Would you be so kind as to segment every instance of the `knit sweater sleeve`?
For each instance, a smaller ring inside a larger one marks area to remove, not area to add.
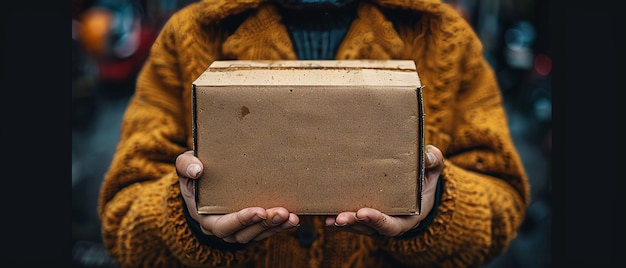
[[[254,244],[236,249],[213,246],[202,242],[193,234],[185,216],[178,178],[175,171],[175,160],[178,155],[190,148],[189,139],[191,130],[188,126],[188,99],[192,74],[183,75],[187,71],[181,70],[184,57],[179,57],[180,50],[189,47],[179,44],[180,32],[192,32],[183,29],[192,24],[184,19],[187,14],[182,11],[166,24],[155,41],[150,54],[138,76],[135,93],[131,99],[122,120],[120,137],[115,155],[101,187],[98,210],[102,225],[103,242],[111,256],[123,267],[151,267],[216,266],[249,261],[250,252],[255,250]]]
[[[444,182],[442,194],[436,217],[424,233],[413,238],[399,239],[388,238],[381,241],[384,249],[402,263],[432,267],[472,267],[486,262],[505,251],[510,243],[516,236],[529,202],[529,186],[525,172],[509,131],[505,110],[493,70],[482,54],[482,45],[466,23],[454,14],[445,18],[447,27],[439,28],[450,33],[446,38],[439,39],[438,50],[433,50],[421,60],[430,64],[442,66],[436,77],[424,72],[425,92],[424,98],[427,106],[426,138],[428,142],[441,148],[445,157],[444,167],[441,178]]]

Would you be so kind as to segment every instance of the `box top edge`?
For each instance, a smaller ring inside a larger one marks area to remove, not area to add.
[[[310,68],[319,68],[323,67],[330,68],[347,68],[351,67],[366,68],[378,68],[401,69],[406,69],[415,70],[416,66],[414,60],[219,60],[211,63],[208,69],[225,68],[301,68],[305,69]]]

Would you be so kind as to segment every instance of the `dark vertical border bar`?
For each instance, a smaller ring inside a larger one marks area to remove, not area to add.
[[[191,106],[192,112],[192,130],[193,146],[194,156],[198,157],[197,156],[197,127],[197,115],[196,111],[197,107],[196,98],[196,93],[197,89],[195,84],[193,84],[192,87],[192,102]]]
[[[191,107],[192,113],[192,127],[191,132],[192,130],[193,149],[194,157],[198,155],[197,151],[198,147],[197,136],[197,114],[196,93],[197,89],[195,84],[192,84],[192,97],[191,101],[192,101]],[[196,209],[198,208],[197,203],[198,205],[198,196],[196,192],[196,189],[198,189],[198,179],[194,179],[194,195],[196,203]]]
[[[422,211],[422,197],[423,183],[425,171],[424,170],[425,166],[424,161],[424,148],[425,144],[424,137],[424,110],[423,105],[422,90],[423,86],[420,85],[418,88],[416,88],[418,107],[419,119],[418,117],[419,130],[418,134],[419,152],[418,158],[419,164],[419,168],[418,191],[418,215],[421,215]]]

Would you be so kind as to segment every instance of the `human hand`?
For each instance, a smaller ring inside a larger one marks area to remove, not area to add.
[[[432,145],[425,146],[425,167],[426,165],[422,195],[422,212],[420,215],[404,216],[390,216],[372,208],[362,208],[355,212],[343,212],[333,217],[327,217],[325,221],[326,225],[330,226],[334,225],[347,231],[369,235],[381,235],[391,237],[398,236],[418,227],[420,223],[424,220],[433,208],[435,200],[435,195],[437,182],[442,171],[444,158],[440,149]]]
[[[201,228],[202,232],[208,235],[213,235],[230,243],[239,243],[243,244],[253,241],[259,241],[285,230],[299,225],[299,217],[282,207],[278,207],[266,209],[259,207],[253,207],[245,208],[237,212],[223,215],[201,215],[197,213],[195,198],[194,180],[200,177],[203,170],[203,166],[200,160],[193,155],[193,151],[188,151],[176,157],[176,169],[179,176],[179,181],[181,192],[192,218],[198,222]]]

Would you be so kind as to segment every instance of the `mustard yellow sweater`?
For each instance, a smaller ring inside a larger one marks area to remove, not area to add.
[[[525,172],[510,135],[500,93],[494,73],[482,55],[482,46],[469,24],[450,7],[435,0],[408,1],[396,0],[367,1],[359,4],[357,15],[336,55],[336,59],[409,59],[415,61],[424,89],[426,143],[436,145],[444,152],[446,159],[442,177],[444,187],[434,220],[422,234],[406,239],[372,237],[343,232],[323,225],[323,216],[312,218],[317,236],[310,247],[301,247],[294,230],[286,231],[262,241],[230,249],[218,243],[203,243],[192,233],[185,217],[174,162],[177,155],[192,147],[191,124],[191,84],[213,61],[224,59],[296,59],[292,43],[275,7],[263,0],[205,0],[187,6],[172,16],[162,29],[138,78],[135,93],[123,118],[119,144],[101,188],[98,211],[102,224],[103,241],[111,256],[124,267],[201,267],[226,266],[261,267],[454,267],[476,266],[492,259],[504,251],[515,236],[529,202],[529,187]]]

